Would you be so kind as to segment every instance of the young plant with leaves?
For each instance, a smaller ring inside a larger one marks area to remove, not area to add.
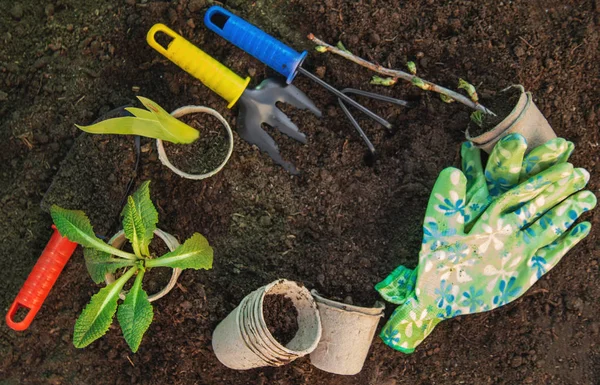
[[[69,210],[53,205],[50,213],[60,234],[73,242],[79,243],[84,249],[84,255],[87,269],[94,283],[103,283],[106,273],[114,273],[119,269],[124,269],[121,276],[94,295],[77,320],[74,329],[73,342],[76,347],[83,348],[104,335],[110,327],[115,313],[126,341],[133,352],[137,352],[143,336],[153,319],[153,309],[147,294],[142,287],[142,281],[146,272],[155,267],[165,267],[185,269],[212,269],[213,250],[201,234],[195,233],[175,250],[161,256],[155,256],[148,249],[157,227],[158,213],[150,198],[148,180],[129,198],[122,212],[124,234],[132,245],[133,253],[118,249],[100,240],[95,234],[88,218],[82,211]],[[118,305],[119,296],[125,284],[135,276],[135,280],[122,303]]]
[[[134,116],[121,117],[104,120],[89,126],[85,126],[75,125],[82,131],[94,134],[109,134],[138,135],[151,138],[164,140],[170,142],[188,144],[196,141],[199,137],[199,131],[193,128],[172,116],[155,102],[144,97],[138,96],[138,98],[147,109],[145,110],[140,108],[130,107],[124,109]]]

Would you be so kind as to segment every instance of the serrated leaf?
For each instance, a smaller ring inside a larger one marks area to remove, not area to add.
[[[175,250],[166,254],[160,258],[148,260],[145,265],[148,267],[166,267],[186,269],[211,269],[213,260],[213,249],[209,245],[205,237],[198,233],[194,233],[193,235]]]
[[[87,270],[93,281],[97,284],[103,282],[107,273],[114,273],[117,269],[128,266],[133,266],[135,262],[129,259],[125,259],[111,258],[111,255],[102,251],[90,248],[84,248],[84,256]]]
[[[113,247],[105,243],[94,235],[95,234],[88,218],[82,211],[64,209],[54,204],[50,210],[51,215],[56,226],[60,234],[66,237],[71,241],[79,244],[85,247],[96,249],[117,256],[128,259],[135,259],[135,255],[126,252]]]
[[[145,181],[133,195],[128,197],[128,201],[122,211],[124,232],[127,238],[133,246],[134,252],[137,256],[150,256],[148,247],[153,237],[158,221],[158,213],[151,200],[149,190],[150,181]]]
[[[93,296],[88,304],[81,313],[75,324],[73,339],[74,346],[78,348],[83,348],[104,335],[109,328],[117,308],[117,302],[119,294],[127,280],[132,277],[137,268],[131,268],[121,277],[112,283],[106,286]]]
[[[147,107],[149,111],[133,107],[125,108],[135,117],[122,117],[104,120],[95,124],[88,126],[75,126],[83,131],[95,134],[111,134],[138,135],[156,139],[160,139],[174,143],[193,143],[199,136],[199,132],[195,129],[173,117],[169,114],[157,104],[149,99],[141,97],[137,98]]]
[[[153,320],[153,309],[151,303],[149,302],[147,293],[142,288],[142,280],[144,275],[144,271],[140,269],[132,287],[126,297],[124,302],[118,307],[117,318],[123,332],[124,337],[133,353],[137,352],[143,336]]]

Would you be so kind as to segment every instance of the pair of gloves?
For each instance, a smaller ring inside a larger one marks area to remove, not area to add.
[[[582,191],[589,179],[589,173],[581,168],[575,168],[567,161],[574,148],[573,144],[559,137],[533,150],[526,156],[527,144],[520,134],[512,134],[499,141],[490,155],[484,171],[478,149],[468,142],[462,145],[462,171],[455,168],[447,168],[441,172],[433,188],[425,215],[423,240],[418,265],[414,270],[400,266],[375,288],[389,302],[400,305],[382,330],[381,337],[388,346],[405,353],[411,353],[432,331],[440,321],[462,315],[488,311],[509,303],[524,294],[535,282],[556,265],[561,258],[590,232],[590,222],[584,222],[571,227],[581,214],[596,206],[596,197],[589,191]]]

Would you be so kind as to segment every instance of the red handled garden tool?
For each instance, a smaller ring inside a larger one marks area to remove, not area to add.
[[[53,224],[54,232],[15,299],[10,307],[6,317],[6,322],[9,327],[17,331],[23,331],[29,327],[74,251],[77,245],[61,235]],[[75,172],[68,166],[74,162],[79,163],[79,157],[90,156],[89,149],[84,143],[91,137],[84,133],[78,137],[53,180],[42,201],[41,206],[43,210],[48,211],[50,206],[55,203],[71,206],[81,207],[90,202],[88,198],[73,194],[65,193],[72,191],[73,185],[90,183],[91,176],[102,183],[114,170],[103,171],[91,168],[88,173]],[[111,189],[122,190],[123,197],[118,206],[111,204],[108,197],[101,194],[94,197],[93,202],[106,209],[109,217],[117,217],[134,183],[140,159],[140,144],[139,135],[134,138],[134,150],[136,154],[134,170],[120,170],[131,173],[129,183],[120,185],[111,185]],[[93,123],[115,117],[131,115],[123,106],[105,114]],[[109,233],[115,232],[109,229]]]
[[[298,73],[302,74],[334,94],[339,100],[342,109],[369,149],[372,155],[375,155],[375,149],[364,132],[356,122],[343,103],[351,105],[391,131],[392,126],[389,122],[349,97],[346,93],[351,93],[408,107],[412,106],[407,102],[371,93],[350,89],[340,91],[303,68],[302,64],[307,56],[306,50],[300,53],[276,39],[260,29],[219,6],[212,6],[207,11],[204,18],[205,25],[220,36],[265,64],[279,73],[286,78],[286,82],[290,84]]]
[[[54,225],[52,225],[54,232],[49,241],[10,308],[6,316],[6,322],[9,327],[17,331],[22,331],[28,328],[48,295],[61,272],[75,250],[77,243],[69,241],[66,237],[62,237]],[[27,312],[22,319],[15,319],[20,308],[24,308]]]
[[[261,128],[261,124],[265,123],[277,129],[289,137],[305,144],[306,137],[292,121],[280,110],[276,106],[276,102],[284,102],[300,109],[307,109],[320,118],[321,113],[311,100],[299,89],[282,81],[275,79],[266,79],[254,89],[247,89],[250,78],[243,79],[228,68],[198,48],[181,36],[163,24],[156,24],[149,31],[147,35],[147,41],[150,46],[196,78],[213,91],[229,102],[228,109],[239,103],[239,109],[237,129],[240,136],[248,142],[257,145],[259,149],[265,152],[277,163],[291,173],[297,173],[295,167],[281,157],[277,145],[271,136]],[[155,40],[158,32],[166,34],[171,40],[165,48]]]

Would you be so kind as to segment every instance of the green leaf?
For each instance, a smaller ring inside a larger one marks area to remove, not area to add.
[[[452,103],[456,101],[452,98],[444,94],[440,94],[440,98],[443,102],[448,103]]]
[[[150,196],[149,187],[150,181],[145,181],[133,195],[128,197],[128,200],[121,214],[123,217],[123,226],[125,234],[127,238],[133,246],[134,252],[138,257],[146,256],[150,256],[148,247],[153,237],[158,219],[158,213],[151,200]]]
[[[416,75],[417,71],[416,64],[412,61],[410,61],[406,63],[406,65],[409,71],[412,75]]]
[[[418,87],[424,90],[430,90],[431,86],[423,81],[421,78],[415,76],[411,79],[411,83],[417,87]]]
[[[120,278],[102,289],[92,297],[90,301],[80,315],[75,324],[73,339],[74,346],[78,348],[83,348],[104,335],[109,328],[116,310],[119,294],[127,280],[131,279],[137,268],[131,268]]]
[[[467,93],[473,102],[477,103],[478,101],[478,95],[474,86],[466,81],[460,77],[458,87],[460,89],[464,89]]]
[[[482,111],[474,111],[470,116],[471,120],[480,127],[484,126],[483,125],[483,121],[484,115]]]
[[[209,245],[205,237],[198,233],[194,233],[193,235],[175,250],[166,254],[159,258],[146,261],[146,267],[166,267],[186,269],[211,269],[213,260],[213,249]]]
[[[110,246],[95,236],[95,234],[88,218],[82,211],[64,209],[54,204],[50,210],[51,215],[56,226],[61,235],[66,237],[71,241],[79,244],[85,247],[96,249],[101,251],[127,259],[136,259],[134,255]]]
[[[84,248],[84,256],[87,270],[93,281],[97,284],[103,282],[107,273],[114,273],[117,269],[128,266],[133,266],[135,262],[129,259],[111,258],[111,255],[102,251],[90,248]]]
[[[193,143],[199,136],[199,132],[195,129],[173,117],[160,106],[151,100],[143,97],[137,97],[148,109],[148,111],[135,107],[125,108],[135,117],[122,117],[104,120],[95,124],[88,126],[75,126],[83,131],[95,134],[111,134],[138,135],[153,138],[160,139],[174,143]]]
[[[349,54],[352,54],[344,45],[341,41],[337,41],[339,42],[336,45],[336,47],[342,51],[343,51]]]
[[[370,82],[370,84],[377,85],[390,86],[394,85],[397,81],[398,80],[390,77],[384,78],[377,76],[373,76]]]
[[[149,327],[153,319],[153,309],[151,303],[149,302],[147,293],[142,288],[142,280],[144,275],[144,271],[140,270],[131,289],[127,295],[125,301],[118,307],[117,318],[123,332],[124,337],[133,353],[137,352],[143,336],[146,331]]]
[[[324,46],[323,46],[320,45],[315,47],[315,50],[320,53],[324,53],[327,52],[327,48]]]

